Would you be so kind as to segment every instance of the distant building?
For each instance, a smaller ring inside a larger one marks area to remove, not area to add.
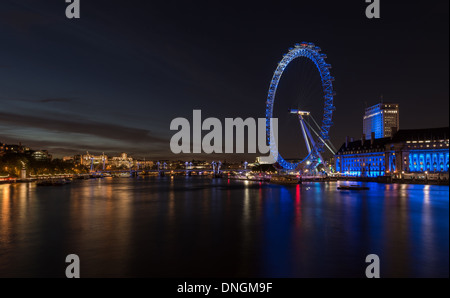
[[[108,164],[108,156],[104,154],[96,156],[91,154],[90,155],[88,151],[87,154],[83,155],[74,156],[74,158],[77,164],[78,162],[82,165],[87,166],[91,166],[92,163],[95,167],[95,165],[99,165]]]
[[[269,164],[269,162],[263,160],[268,158],[264,157],[256,157],[255,164],[261,164],[259,165],[265,164]]]
[[[137,169],[142,170],[150,170],[154,166],[154,162],[153,161],[145,160],[136,160],[135,162]]]
[[[75,162],[75,157],[73,156],[66,156],[62,158],[63,162],[71,162],[71,163]]]
[[[112,157],[110,161],[110,165],[113,167],[120,168],[128,168],[128,169],[132,167],[134,162],[132,157],[128,156],[127,153],[121,153],[120,156],[116,157]]]
[[[207,169],[211,168],[211,162],[210,162],[203,160],[194,160],[192,161],[193,167],[194,169],[198,169],[199,170],[203,169]]]
[[[3,156],[5,153],[5,144],[1,142],[0,143],[0,156]]]
[[[335,157],[336,163],[336,169],[342,176],[365,177],[376,177],[395,174],[396,175],[411,173],[448,173],[449,169],[449,127],[445,128],[422,129],[412,130],[400,130],[391,138],[382,138],[376,139],[373,133],[370,140],[363,138],[357,141],[347,140],[338,151]]]
[[[12,145],[0,143],[0,152],[7,153],[30,153],[30,148],[26,146],[23,146],[20,142],[19,145],[14,144]]]
[[[39,151],[34,151],[31,155],[35,160],[40,161],[48,161],[52,159],[52,157],[48,152],[47,150],[37,150]]]
[[[73,158],[75,164],[80,164],[81,166],[82,162],[82,155],[77,154],[79,155],[74,155]]]
[[[4,150],[5,152],[10,153],[20,153],[20,147],[21,146],[13,144],[15,145],[5,145]]]
[[[158,169],[171,169],[171,164],[170,160],[159,160],[156,162]]]
[[[368,139],[374,132],[376,139],[388,137],[392,137],[399,129],[399,105],[392,103],[379,103],[379,104],[366,108],[364,117],[363,122],[363,133]]]

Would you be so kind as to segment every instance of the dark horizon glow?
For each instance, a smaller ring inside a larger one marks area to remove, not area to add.
[[[385,101],[400,103],[400,129],[444,127],[449,125],[449,34],[448,1],[414,4],[401,1],[383,1],[380,20],[369,20],[365,16],[366,1],[322,1],[316,4],[311,1],[230,2],[226,4],[207,1],[159,3],[146,1],[124,2],[102,0],[82,1],[81,20],[67,20],[64,15],[66,2],[41,3],[29,0],[3,1],[0,5],[0,90],[0,142],[25,144],[35,149],[48,149],[55,157],[86,152],[114,154],[123,151],[133,156],[167,159],[195,158],[200,159],[215,158],[204,155],[178,156],[170,153],[169,140],[173,133],[169,129],[170,121],[177,117],[191,118],[193,109],[201,109],[205,118],[264,117],[268,88],[274,71],[283,54],[296,43],[304,41],[313,42],[322,48],[333,68],[336,110],[330,135],[332,141],[338,148],[348,135],[358,138],[362,136],[362,120],[365,106],[378,103],[382,94]],[[237,161],[248,155],[222,156]],[[287,140],[292,133],[285,130],[282,136]]]

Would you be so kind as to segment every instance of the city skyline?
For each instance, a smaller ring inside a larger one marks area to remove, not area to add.
[[[60,157],[88,151],[110,153],[127,152],[133,155],[158,159],[172,159],[185,158],[170,153],[170,121],[177,117],[190,117],[193,109],[202,109],[207,117],[264,117],[264,107],[270,81],[277,63],[289,47],[304,40],[320,45],[333,66],[332,73],[336,80],[335,112],[330,137],[337,148],[344,142],[347,135],[358,137],[362,134],[362,117],[365,107],[378,103],[382,93],[385,101],[400,103],[401,112],[400,129],[412,129],[448,126],[448,1],[437,1],[426,7],[383,2],[383,17],[379,20],[369,20],[364,15],[365,1],[349,2],[339,15],[334,13],[340,4],[331,2],[326,5],[298,3],[292,6],[292,11],[272,12],[282,4],[273,4],[253,12],[251,4],[242,4],[239,9],[224,6],[219,9],[199,2],[193,5],[181,4],[176,5],[139,3],[124,10],[117,2],[105,1],[83,3],[81,20],[67,20],[63,13],[66,4],[37,4],[31,1],[1,3],[5,15],[0,20],[0,34],[6,42],[1,52],[5,60],[0,65],[1,85],[3,92],[0,96],[0,141],[7,143],[22,143],[34,148],[45,149]],[[266,21],[270,15],[275,22]],[[288,138],[287,131],[281,137]]]
[[[449,278],[449,186],[450,182],[449,67],[449,1],[353,0],[206,1],[32,0],[1,0],[0,13],[0,278],[145,278],[147,290],[167,296],[250,295],[289,297],[300,289],[305,278],[368,278]]]

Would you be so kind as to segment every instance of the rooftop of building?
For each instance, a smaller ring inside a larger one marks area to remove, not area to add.
[[[367,108],[371,108],[376,107],[382,105],[388,105],[399,106],[399,104],[394,102],[379,102],[379,103],[369,106],[367,106]]]
[[[338,151],[337,153],[349,151],[366,150],[383,149],[385,145],[391,141],[391,138],[387,137],[389,138],[381,138],[375,139],[374,138],[373,143],[371,139],[367,139],[363,141],[362,139],[357,140],[352,142],[348,142],[348,146],[345,142]]]
[[[442,128],[436,128],[399,130],[394,136],[393,138],[388,137],[384,138],[374,139],[373,141],[369,138],[364,141],[361,139],[352,142],[344,143],[338,151],[337,153],[352,151],[363,150],[367,150],[382,149],[386,144],[393,143],[398,143],[410,141],[443,140],[448,140],[450,133],[449,127],[444,127]]]
[[[400,130],[393,136],[392,142],[396,143],[397,142],[413,141],[426,140],[445,140],[449,139],[450,131],[450,127],[443,127],[439,128],[417,129]]]

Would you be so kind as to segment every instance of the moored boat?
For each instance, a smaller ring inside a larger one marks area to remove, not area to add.
[[[370,188],[368,187],[357,185],[342,185],[337,187],[338,190],[370,190]]]
[[[270,177],[270,183],[281,184],[302,184],[302,179],[298,177],[294,176],[277,176],[275,175]]]
[[[72,181],[68,179],[47,179],[45,180],[39,181],[36,183],[38,187],[39,186],[59,186],[71,183]]]
[[[127,178],[132,177],[132,174],[129,172],[120,172],[119,173],[115,173],[111,176],[113,177],[120,178]]]

